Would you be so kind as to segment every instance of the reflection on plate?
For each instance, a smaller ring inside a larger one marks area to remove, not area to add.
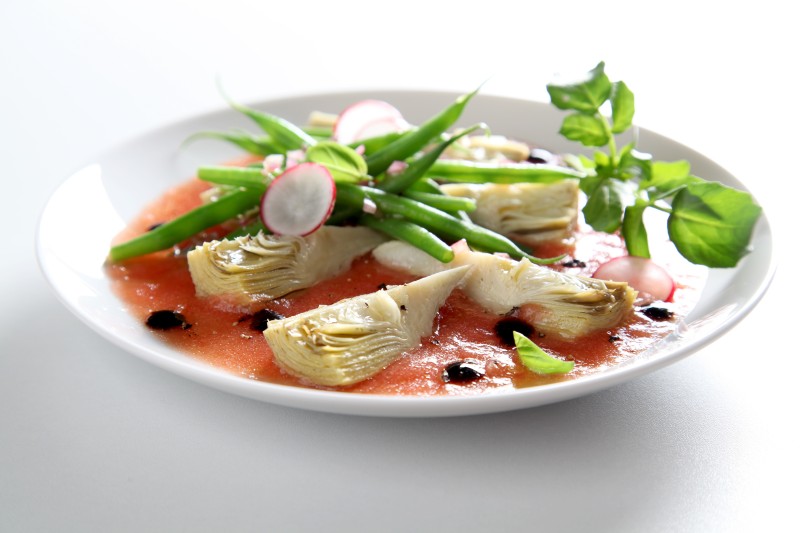
[[[179,146],[190,135],[202,130],[222,130],[248,126],[238,112],[226,110],[164,127],[104,153],[85,168],[69,177],[54,193],[41,216],[37,251],[43,272],[64,304],[94,330],[119,346],[164,369],[212,387],[254,399],[301,408],[340,413],[382,416],[445,416],[497,412],[536,406],[585,395],[637,377],[676,361],[706,345],[738,323],[760,299],[771,280],[774,270],[771,230],[765,217],[757,225],[753,241],[757,246],[735,269],[711,270],[699,304],[673,334],[653,350],[622,365],[580,379],[501,394],[470,397],[391,397],[304,389],[249,380],[214,369],[162,343],[128,313],[112,292],[102,267],[112,238],[149,202],[165,190],[189,177],[200,164],[216,164],[238,154],[218,143],[205,143],[180,151]],[[479,94],[470,104],[462,119],[465,125],[489,118],[494,132],[532,141],[556,151],[574,150],[574,146],[557,135],[562,114],[545,104]],[[418,123],[449,104],[457,95],[449,93],[408,91],[324,94],[290,98],[261,103],[261,108],[301,124],[313,109],[335,112],[360,99],[377,98],[391,101],[413,122]],[[688,159],[695,174],[741,189],[745,186],[718,165],[690,149],[647,130],[639,130],[639,147],[663,160]]]

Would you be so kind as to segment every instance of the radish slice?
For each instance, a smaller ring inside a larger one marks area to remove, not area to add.
[[[367,123],[356,133],[354,142],[395,132],[401,132],[407,130],[409,126],[408,122],[401,117],[387,117],[380,119],[374,120]]]
[[[334,180],[326,167],[317,163],[300,163],[286,170],[272,181],[262,198],[260,212],[261,220],[268,229],[277,235],[303,236],[312,233],[322,226],[331,214],[335,203],[336,191]]]
[[[333,129],[333,140],[343,144],[349,144],[368,138],[397,131],[403,131],[409,127],[399,110],[387,102],[376,100],[363,100],[351,105],[342,111],[338,117]]]
[[[658,300],[666,302],[671,301],[677,285],[667,271],[649,259],[631,256],[622,256],[601,264],[592,277],[599,279],[625,282],[638,291],[646,293]]]

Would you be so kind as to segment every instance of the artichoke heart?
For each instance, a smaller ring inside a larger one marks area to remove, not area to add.
[[[520,241],[534,244],[551,240],[567,238],[571,236],[577,223],[579,191],[577,180],[569,179],[553,183],[477,184],[450,184],[442,185],[442,191],[449,195],[476,199],[477,209],[469,215],[476,223]]]
[[[261,233],[239,237],[232,240],[211,241],[198,246],[188,254],[188,265],[198,296],[225,295],[240,303],[277,298],[300,289],[310,287],[322,280],[336,275],[346,270],[355,258],[366,253],[385,240],[380,234],[364,227],[324,227],[305,237],[275,236]]]
[[[477,161],[506,161],[521,162],[526,160],[531,152],[530,147],[525,143],[509,139],[500,135],[475,135],[463,137],[445,151],[445,159],[459,159]]]
[[[569,340],[595,331],[616,327],[632,310],[636,293],[627,283],[608,281],[562,273],[532,263],[526,259],[519,261],[495,255],[462,249],[456,251],[455,259],[449,264],[434,262],[410,245],[399,241],[389,241],[373,250],[373,254],[379,262],[388,266],[403,269],[416,275],[424,275],[432,271],[468,265],[473,266],[462,283],[462,290],[474,301],[489,311],[502,315],[516,308],[521,308],[525,314],[534,318],[534,326],[539,333],[556,335]]]
[[[375,375],[404,353],[418,345],[420,339],[431,334],[436,313],[469,268],[463,267],[448,270],[407,284],[344,300],[284,319],[270,321],[264,335],[273,352],[276,361],[286,372],[321,386],[340,386],[353,384]]]

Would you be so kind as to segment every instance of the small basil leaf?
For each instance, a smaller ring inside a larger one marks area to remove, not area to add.
[[[593,155],[593,159],[596,168],[598,167],[611,166],[611,160],[609,156],[605,152],[597,150]]]
[[[640,190],[649,189],[658,192],[666,192],[674,190],[685,185],[703,182],[704,180],[690,175],[691,168],[689,162],[681,159],[680,161],[668,162],[657,161],[652,163],[650,177],[640,183]]]
[[[648,180],[651,174],[652,158],[651,154],[643,153],[632,149],[622,153],[619,163],[617,177],[624,180],[636,179],[641,180]]]
[[[626,144],[621,148],[620,147],[618,154],[620,158],[634,150],[636,146],[634,141]]]
[[[643,219],[643,214],[646,208],[645,204],[635,204],[626,208],[624,214],[622,226],[622,234],[627,248],[630,255],[646,258],[650,258],[650,254],[647,234]]]
[[[611,84],[604,72],[604,63],[602,61],[583,78],[575,82],[561,85],[557,84],[547,84],[547,90],[551,98],[551,102],[558,108],[564,110],[574,110],[584,114],[592,115],[598,112],[601,105],[608,99],[611,92]]]
[[[362,157],[350,147],[329,141],[320,141],[316,145],[309,147],[306,153],[306,161],[318,163],[324,165],[330,172],[335,182],[357,182],[367,177],[367,167],[366,163]]]
[[[624,82],[618,81],[613,84],[611,92],[612,122],[612,132],[616,134],[621,133],[628,129],[632,124],[635,109],[634,102],[634,95]]]
[[[580,180],[579,187],[587,196],[591,196],[600,184],[604,182],[606,178],[601,176],[595,176],[588,176]]]
[[[586,204],[582,210],[587,223],[591,225],[594,230],[609,233],[616,231],[620,227],[624,206],[624,197],[628,194],[622,182],[611,179],[606,179],[596,186],[589,197]]]
[[[523,365],[530,370],[539,374],[563,374],[572,371],[574,367],[574,362],[562,360],[551,356],[545,352],[528,338],[518,332],[514,331],[513,335],[518,354]]]
[[[576,113],[566,116],[560,129],[560,133],[570,140],[581,142],[584,146],[605,146],[609,141],[609,137],[606,129],[604,127],[603,118]]]
[[[729,188],[717,182],[700,182],[689,184],[678,192],[672,202],[672,212],[668,219],[668,229],[670,238],[682,255],[693,263],[714,267],[734,267],[746,253],[756,223],[762,210],[748,193]]]

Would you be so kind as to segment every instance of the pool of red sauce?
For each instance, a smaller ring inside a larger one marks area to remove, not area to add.
[[[676,313],[673,320],[653,321],[637,310],[622,324],[613,330],[599,331],[568,343],[550,336],[541,337],[534,333],[533,340],[547,352],[575,362],[575,369],[566,375],[544,376],[533,373],[520,364],[513,348],[501,344],[493,329],[499,317],[485,311],[456,290],[441,309],[434,325],[434,333],[377,375],[358,384],[337,389],[359,393],[406,395],[469,395],[498,392],[574,379],[597,372],[633,358],[673,330],[676,322],[695,305],[703,275],[685,264],[669,269],[680,285],[669,308]],[[152,332],[167,343],[218,369],[250,379],[301,387],[320,388],[285,373],[275,364],[271,351],[262,334],[250,327],[249,315],[264,308],[289,316],[349,297],[376,291],[382,285],[402,284],[415,278],[379,264],[368,254],[354,261],[350,270],[311,289],[303,290],[273,301],[247,307],[237,306],[221,300],[204,299],[196,296],[184,255],[171,250],[106,266],[116,294],[127,304],[130,312],[144,323],[151,312],[165,309],[183,313],[191,328]],[[584,262],[584,267],[554,267],[572,273],[590,275],[600,263],[626,252],[619,236],[598,233],[582,228],[571,242],[555,244],[535,250],[539,257],[548,257],[565,253]],[[197,180],[191,180],[169,191],[143,211],[114,242],[121,242],[144,232],[152,225],[174,217],[199,204],[198,194],[209,185]],[[477,359],[485,365],[486,376],[468,383],[445,383],[441,376],[446,365],[467,358]],[[205,236],[213,238],[228,230],[222,227],[217,234],[213,230]],[[184,243],[182,249],[192,248],[193,243]]]

